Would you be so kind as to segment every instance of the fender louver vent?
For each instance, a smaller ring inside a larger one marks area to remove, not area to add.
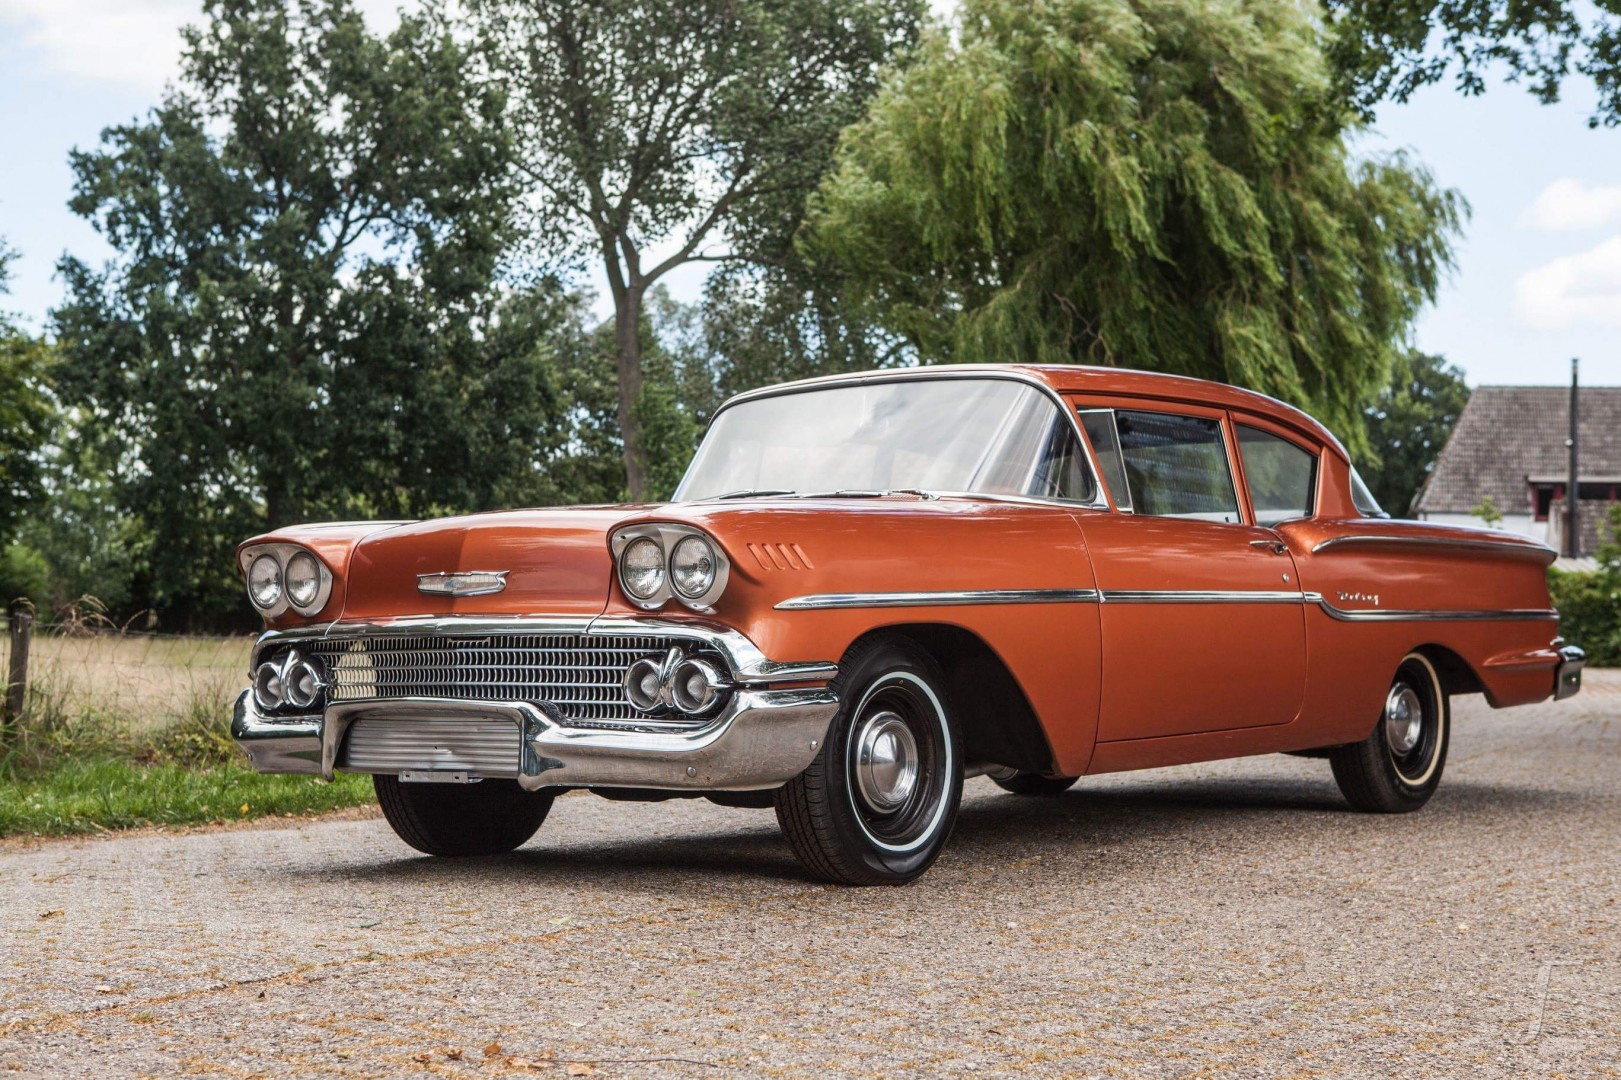
[[[800,546],[795,543],[751,543],[746,546],[762,569],[768,571],[780,571],[814,569],[814,565]]]

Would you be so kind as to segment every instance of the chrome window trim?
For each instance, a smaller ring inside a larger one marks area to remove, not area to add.
[[[1195,420],[1214,420],[1217,425],[1224,456],[1227,466],[1237,520],[1230,522],[1207,522],[1211,524],[1262,528],[1246,518],[1244,493],[1238,489],[1238,469],[1233,454],[1236,443],[1236,434],[1232,431],[1229,417],[1225,411],[1218,417],[1207,417],[1173,409],[1158,409],[1110,407],[1108,411],[1113,413],[1116,426],[1116,439],[1120,439],[1118,421],[1120,413],[1167,416]],[[1129,472],[1127,484],[1133,507],[1131,512],[1134,516],[1183,521],[1207,521],[1207,519],[1187,514],[1152,514],[1136,509],[1137,493],[1130,489]],[[1215,411],[1213,406],[1196,405],[1193,407]],[[1123,470],[1125,463],[1125,451],[1122,443],[1121,450]]]
[[[813,382],[761,388],[736,395],[721,404],[708,421],[710,428],[723,412],[734,406],[759,399],[876,383],[958,379],[999,380],[1016,382],[1032,387],[1047,397],[1062,415],[1066,416],[1083,452],[1093,485],[1094,495],[1091,501],[1065,500],[1029,495],[1017,496],[1039,505],[1070,508],[1083,507],[1107,512],[1109,508],[1097,465],[1071,404],[1045,381],[1019,371],[956,371],[940,368],[917,368],[913,369],[896,369],[892,372],[874,372]],[[693,502],[683,497],[697,455],[696,451],[671,499],[672,503]],[[990,493],[961,493],[970,498],[1010,498]]]
[[[1125,488],[1125,506],[1113,492],[1108,493],[1108,497],[1112,499],[1115,512],[1127,515],[1135,515],[1135,501],[1131,489],[1129,477],[1125,469],[1123,449],[1119,445],[1118,421],[1115,408],[1111,406],[1095,407],[1073,404],[1071,410],[1077,425],[1084,432],[1084,426],[1080,421],[1081,414],[1106,414],[1114,432],[1116,449],[1120,453],[1122,482]],[[1096,468],[1100,490],[1104,484],[1102,469],[1095,459],[1098,452],[1088,434],[1083,445]]]
[[[1248,418],[1253,422],[1247,423],[1239,415],[1229,414],[1233,427],[1233,442],[1245,471],[1245,484],[1252,510],[1255,514],[1256,527],[1273,530],[1282,525],[1315,519],[1321,506],[1323,481],[1325,472],[1322,450],[1320,446],[1313,448],[1302,447],[1298,441],[1256,425],[1257,417]],[[1304,514],[1270,523],[1262,524],[1255,506],[1255,494],[1248,477],[1248,465],[1244,458],[1243,445],[1239,430],[1246,429],[1278,440],[1306,454],[1312,461],[1311,505]]]
[[[843,593],[814,594],[790,598],[775,605],[776,610],[820,610],[837,609],[1063,603],[1097,603],[1099,598],[1098,591],[1090,589],[1037,589],[1033,590],[992,590]]]

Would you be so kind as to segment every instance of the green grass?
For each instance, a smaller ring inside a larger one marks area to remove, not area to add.
[[[364,776],[341,776],[331,783],[304,776],[258,775],[230,740],[228,730],[234,691],[245,679],[245,654],[240,641],[189,638],[143,639],[106,635],[71,639],[40,638],[46,656],[73,660],[40,667],[30,682],[27,711],[11,745],[0,752],[0,834],[66,835],[156,825],[194,825],[288,814],[303,815],[366,804],[373,800],[371,780]],[[166,693],[143,696],[142,687],[167,685]]]
[[[181,764],[171,762],[144,764],[123,758],[102,757],[78,760],[65,758],[41,769],[9,770],[0,776],[0,834],[60,835],[156,825],[195,825],[283,814],[309,814],[366,804],[374,800],[370,777],[341,775],[331,784],[312,777],[260,775],[243,763]]]

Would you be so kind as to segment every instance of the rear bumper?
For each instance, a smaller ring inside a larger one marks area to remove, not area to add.
[[[522,702],[491,702],[411,698],[351,702],[329,706],[323,713],[296,717],[269,717],[259,714],[250,689],[237,698],[230,732],[258,772],[331,776],[339,769],[344,736],[352,723],[371,718],[394,721],[510,720],[520,747],[516,779],[526,788],[602,786],[690,790],[746,790],[776,787],[801,773],[817,755],[839,703],[829,688],[809,689],[740,689],[734,693],[725,710],[703,728],[678,732],[643,732],[564,727],[536,706]]]
[[[1554,696],[1555,700],[1562,700],[1575,696],[1581,690],[1581,677],[1586,661],[1586,652],[1577,646],[1566,645],[1559,650],[1561,659],[1556,669]]]

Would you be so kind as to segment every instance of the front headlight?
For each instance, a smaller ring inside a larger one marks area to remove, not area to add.
[[[713,546],[703,536],[691,535],[681,540],[675,545],[669,561],[670,574],[675,591],[684,599],[696,599],[706,594],[714,584],[717,560]]]
[[[285,586],[288,597],[294,607],[306,613],[319,595],[321,581],[319,565],[311,554],[299,551],[287,561],[285,573]]]
[[[727,586],[730,573],[729,557],[718,541],[691,525],[650,521],[615,530],[609,537],[621,589],[630,602],[646,611],[657,611],[673,598],[693,611],[710,613]]]
[[[652,599],[662,589],[665,578],[665,559],[663,549],[657,541],[649,537],[642,537],[632,541],[624,550],[620,560],[621,580],[626,591],[635,599],[644,601]]]
[[[263,554],[254,559],[248,572],[248,583],[250,598],[256,606],[267,611],[275,608],[281,600],[283,589],[283,573],[279,562],[272,554]]]

